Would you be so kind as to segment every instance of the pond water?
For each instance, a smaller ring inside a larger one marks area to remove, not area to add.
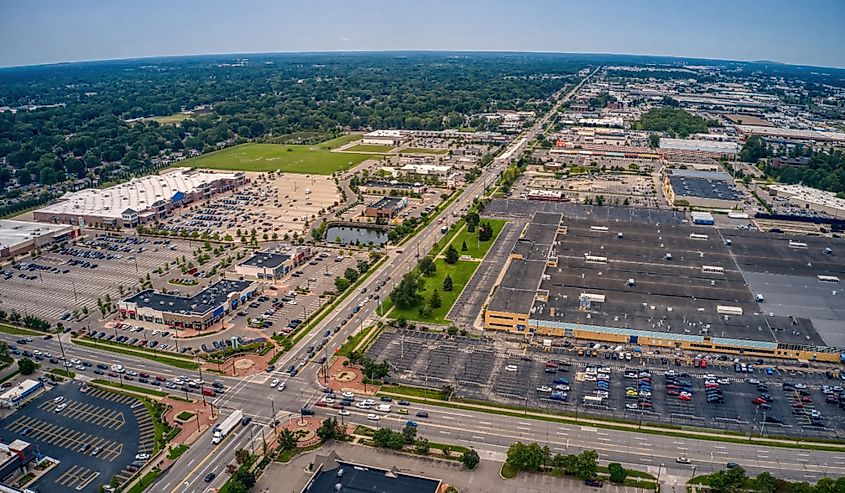
[[[331,226],[327,229],[326,236],[327,241],[334,242],[339,238],[341,244],[357,244],[366,245],[371,244],[379,246],[385,244],[388,240],[387,232],[382,230],[364,227]]]

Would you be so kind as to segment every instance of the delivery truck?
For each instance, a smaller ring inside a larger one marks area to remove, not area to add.
[[[231,414],[221,423],[214,428],[212,443],[215,444],[219,444],[241,421],[243,417],[243,413],[242,410],[236,410]]]

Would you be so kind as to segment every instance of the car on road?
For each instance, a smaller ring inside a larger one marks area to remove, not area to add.
[[[676,461],[677,463],[682,464],[689,464],[691,463],[690,459],[685,456],[681,456],[676,459]]]
[[[367,415],[367,419],[371,421],[375,421],[376,422],[380,420],[380,417],[377,415],[372,413]]]
[[[204,478],[205,483],[209,483],[213,481],[216,476],[217,475],[213,472],[209,472]]]
[[[735,462],[729,462],[726,464],[726,468],[729,469],[733,469],[739,467],[739,464]]]
[[[415,416],[419,418],[427,418],[429,417],[429,413],[426,411],[418,411]]]
[[[351,414],[350,411],[349,411],[345,409],[340,409],[338,413],[338,415],[343,416],[348,416]]]

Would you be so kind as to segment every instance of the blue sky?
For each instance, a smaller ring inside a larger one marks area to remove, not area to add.
[[[344,0],[0,0],[0,67],[69,61],[185,54],[355,50],[495,50],[650,54],[743,60],[771,60],[796,64],[845,67],[845,0],[616,0]]]

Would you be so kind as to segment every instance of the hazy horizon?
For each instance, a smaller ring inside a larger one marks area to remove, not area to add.
[[[220,0],[172,2],[153,0],[140,4],[126,1],[85,0],[69,3],[58,0],[34,0],[26,3],[8,2],[0,3],[0,67],[11,67],[74,62],[182,56],[326,52],[434,51],[439,52],[514,52],[576,54],[615,54],[738,61],[762,61],[832,68],[845,68],[845,52],[837,48],[845,44],[845,2],[834,0],[809,0],[800,4],[783,0],[761,3],[748,0],[716,0],[703,4],[656,0],[635,3],[600,0],[588,3],[546,0],[527,1],[520,4],[502,0],[436,0],[409,4],[375,0],[366,1],[292,0],[282,4],[261,0],[244,0],[236,5]]]

